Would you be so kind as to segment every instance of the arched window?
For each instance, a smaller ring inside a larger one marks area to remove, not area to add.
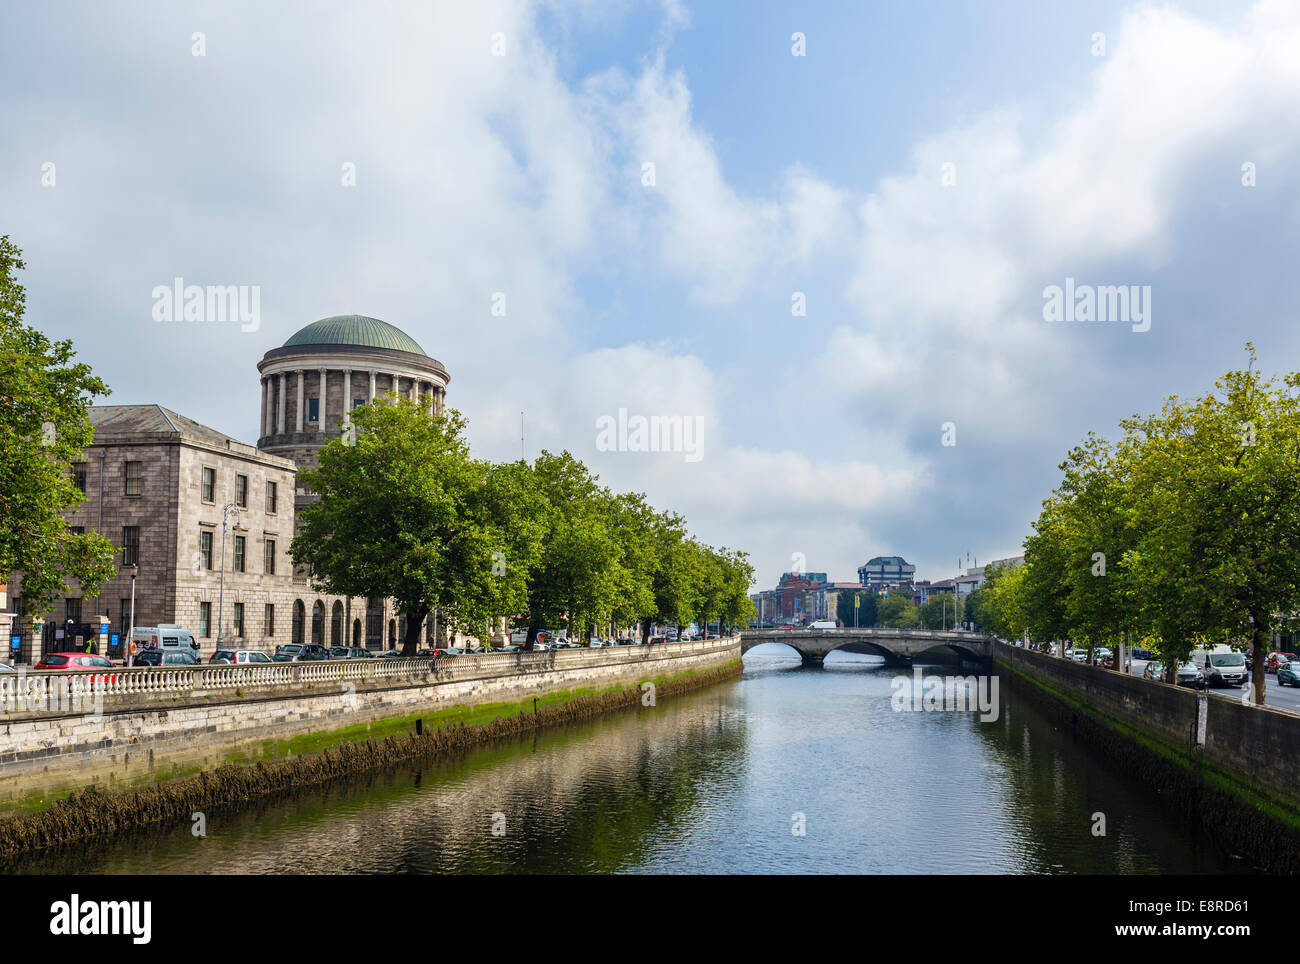
[[[341,646],[345,645],[343,637],[343,625],[344,617],[343,606],[340,601],[335,601],[332,611],[331,628],[330,639],[331,637],[331,646]]]
[[[396,620],[390,619],[388,628],[389,648],[396,648],[397,636],[397,625]]]
[[[357,618],[353,620],[352,629],[352,638],[351,645],[358,648],[363,647],[361,620]]]
[[[302,600],[296,600],[294,605],[293,612],[291,635],[291,642],[295,644],[301,644],[303,640],[305,616],[305,606]]]
[[[316,645],[323,645],[324,635],[324,605],[319,599],[314,603],[312,611],[311,642]]]

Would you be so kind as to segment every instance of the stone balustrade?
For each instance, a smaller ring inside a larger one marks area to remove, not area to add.
[[[708,653],[737,646],[735,637],[718,640],[529,652],[471,654],[433,658],[383,658],[261,664],[208,664],[191,667],[172,666],[101,669],[20,671],[0,675],[0,719],[9,720],[66,714],[84,714],[165,703],[175,705],[289,695],[347,683],[370,687],[423,685],[634,663]]]

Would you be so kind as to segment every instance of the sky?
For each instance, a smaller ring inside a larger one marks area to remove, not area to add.
[[[113,390],[106,403],[158,403],[247,442],[258,438],[258,359],[314,319],[350,312],[384,319],[405,331],[449,370],[448,404],[466,414],[474,454],[499,461],[569,449],[614,489],[642,491],[710,544],[749,551],[760,588],[796,568],[848,582],[873,555],[904,555],[925,579],[947,578],[972,561],[1016,555],[1070,448],[1091,430],[1113,437],[1119,419],[1212,389],[1217,375],[1244,365],[1251,340],[1266,371],[1296,370],[1300,292],[1300,3],[808,3],[570,0],[475,3],[31,3],[0,7],[0,229],[25,251],[29,323],[74,345]],[[156,320],[155,288],[236,284],[259,294],[256,322]],[[1048,321],[1045,290],[1133,285],[1150,310],[1146,321]],[[624,417],[681,416],[699,429],[693,445],[652,453],[599,428]]]

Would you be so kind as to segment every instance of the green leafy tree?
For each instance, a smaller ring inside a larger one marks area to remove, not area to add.
[[[317,468],[304,471],[301,478],[319,498],[299,512],[299,528],[290,548],[296,565],[308,567],[314,584],[327,592],[353,596],[391,596],[406,619],[402,654],[414,655],[425,619],[437,607],[450,622],[480,630],[491,616],[522,609],[531,542],[538,534],[524,514],[510,509],[514,497],[528,495],[518,473],[491,470],[487,464],[470,457],[461,415],[453,409],[435,418],[409,400],[361,406],[350,413],[356,432],[329,442],[319,452]]]
[[[885,627],[904,629],[920,627],[920,617],[918,608],[914,605],[906,592],[900,590],[891,592],[878,603],[878,612],[879,622]]]
[[[566,622],[571,637],[580,638],[611,615],[619,605],[619,589],[628,585],[629,577],[622,564],[623,551],[616,539],[617,517],[607,497],[585,465],[566,452],[556,455],[544,451],[531,467],[543,502],[544,547],[528,574],[529,647],[534,643],[538,630]]]
[[[29,612],[47,614],[57,597],[74,591],[68,583],[75,580],[80,595],[97,596],[101,586],[115,575],[115,547],[98,532],[71,533],[64,515],[85,500],[72,478],[72,463],[80,461],[94,437],[88,411],[93,397],[109,395],[109,388],[83,363],[76,362],[71,341],[54,341],[24,322],[25,290],[17,281],[17,272],[25,267],[20,251],[7,236],[0,238],[0,573],[22,572],[22,597]]]

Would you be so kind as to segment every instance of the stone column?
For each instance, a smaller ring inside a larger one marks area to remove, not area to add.
[[[298,433],[302,433],[304,429],[305,382],[305,370],[297,370],[295,374],[297,379],[297,397],[296,430]]]
[[[349,419],[352,405],[350,379],[351,369],[345,369],[343,373],[344,379],[343,419]]]
[[[319,369],[320,382],[319,393],[320,395],[318,413],[318,431],[324,435],[326,424],[327,386],[327,368]]]
[[[277,424],[277,434],[284,434],[286,425],[286,375],[282,371],[278,376],[279,382],[277,404],[278,409]]]
[[[393,404],[397,404],[400,388],[400,376],[395,373],[391,373],[392,385],[392,400]]]
[[[374,403],[376,392],[376,372],[372,368],[369,372],[369,402]]]
[[[271,379],[264,376],[262,380],[263,394],[261,428],[261,435],[266,436],[271,435],[272,394]]]
[[[418,407],[421,399],[420,390],[420,383],[418,379],[412,378],[412,396],[413,400]]]

